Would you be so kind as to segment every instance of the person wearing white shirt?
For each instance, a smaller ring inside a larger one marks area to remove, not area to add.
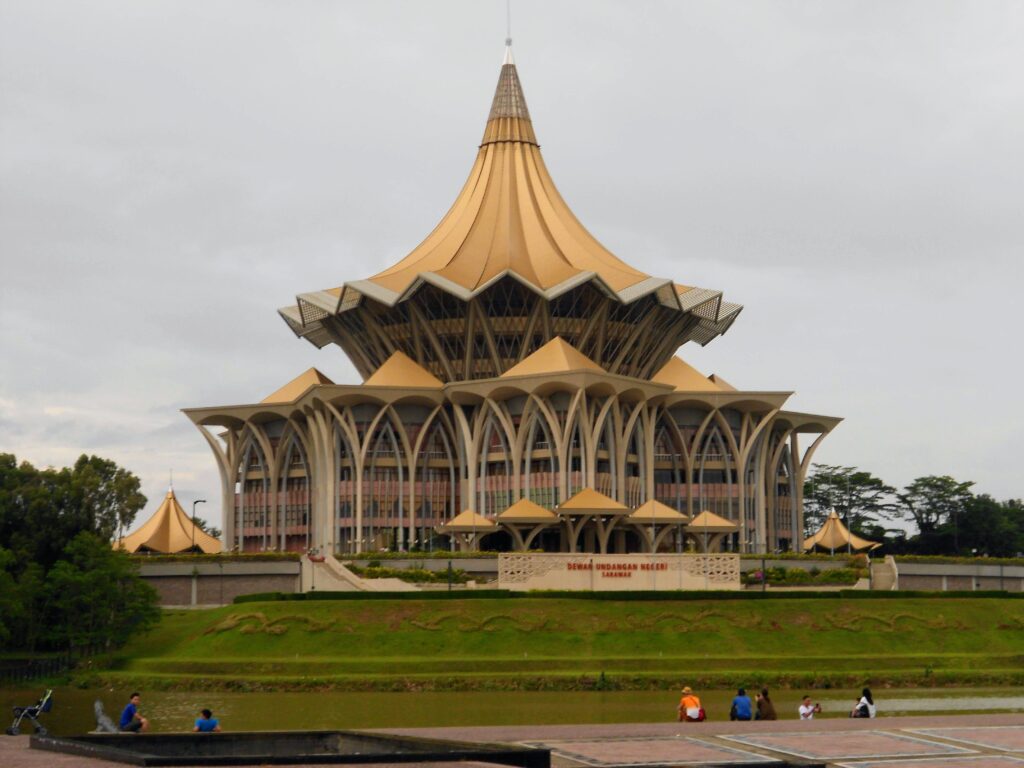
[[[814,718],[814,714],[822,711],[819,703],[811,704],[811,696],[805,696],[802,703],[798,709],[800,720],[810,720]]]
[[[850,716],[856,718],[875,718],[877,710],[871,692],[869,688],[864,688],[861,697],[854,708],[851,712]]]

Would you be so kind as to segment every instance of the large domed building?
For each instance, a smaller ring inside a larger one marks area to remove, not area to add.
[[[278,311],[295,334],[319,348],[338,345],[365,379],[361,386],[336,385],[313,368],[256,404],[187,409],[215,453],[223,485],[225,548],[238,551],[285,550],[343,554],[384,549],[469,547],[580,552],[678,551],[708,541],[709,531],[729,551],[793,550],[803,541],[802,486],[813,450],[840,419],[783,410],[792,393],[739,390],[718,376],[704,376],[674,354],[690,341],[704,346],[726,332],[743,309],[715,291],[648,275],[607,251],[578,221],[555,187],[543,159],[509,47],[470,177],[449,211],[429,236],[396,265],[368,278],[298,295],[296,304]]]

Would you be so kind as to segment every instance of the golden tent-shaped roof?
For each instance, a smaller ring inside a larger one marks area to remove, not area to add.
[[[677,391],[692,392],[719,392],[723,389],[711,379],[705,376],[676,355],[662,369],[658,371],[652,379],[653,382],[673,386]]]
[[[491,520],[469,509],[463,511],[450,521],[438,527],[438,531],[460,533],[467,532],[488,531],[497,528],[496,524]]]
[[[400,351],[395,351],[387,361],[379,368],[363,383],[367,386],[424,388],[441,388],[443,383],[420,365]]]
[[[557,520],[557,516],[549,510],[524,497],[517,501],[497,516],[497,520],[502,523],[534,523],[538,524]]]
[[[629,515],[628,520],[635,523],[644,524],[685,524],[689,522],[689,517],[655,499],[651,499],[638,507]]]
[[[691,340],[704,345],[727,330],[743,307],[722,300],[722,292],[676,284],[669,279],[653,277],[625,263],[597,241],[575,216],[558,191],[544,163],[510,47],[505,56],[483,137],[468,179],[451,208],[425,240],[394,265],[366,279],[351,281],[337,287],[297,295],[297,304],[278,311],[294,332],[319,347],[339,343],[365,377],[380,365],[396,344],[421,363],[435,359],[411,343],[408,328],[423,336],[440,335],[435,346],[442,348],[437,374],[456,357],[445,336],[454,332],[438,320],[464,320],[440,301],[405,312],[395,310],[380,330],[395,326],[396,333],[386,343],[365,331],[401,302],[411,300],[425,285],[465,303],[508,278],[534,295],[550,302],[587,284],[618,305],[629,305],[648,296],[673,319],[662,317],[663,335],[645,337],[645,341],[673,341],[676,347]],[[513,354],[489,353],[500,359],[477,377],[499,374],[531,351],[524,344]],[[459,380],[458,371],[445,371],[445,380]],[[574,301],[568,300],[564,308],[571,318]],[[622,324],[624,334],[635,321],[631,318]],[[618,373],[595,356],[594,360],[612,373]],[[512,307],[525,307],[528,302],[514,301]],[[667,354],[659,349],[658,366]],[[631,367],[619,360],[616,367]],[[361,311],[368,302],[372,310]]]
[[[588,515],[598,514],[605,515],[625,515],[630,513],[630,509],[624,505],[590,487],[585,487],[557,507],[558,514],[563,515],[581,514]]]
[[[811,550],[816,547],[832,551],[848,549],[855,551],[873,550],[882,544],[864,539],[850,532],[842,522],[836,511],[832,510],[822,527],[814,534],[805,540],[803,546],[804,550]]]
[[[205,532],[191,521],[178,502],[172,488],[167,494],[157,511],[136,531],[114,543],[114,549],[123,549],[131,553],[142,552],[151,552],[165,554],[173,554],[187,552],[194,549],[205,554],[214,554],[222,552],[222,543]]]
[[[739,530],[738,525],[710,511],[706,510],[696,516],[689,524],[687,528],[688,532],[693,533],[731,533]]]
[[[309,369],[260,401],[265,404],[285,404],[294,402],[310,389],[316,386],[334,384],[330,379],[314,367]]]
[[[602,368],[580,352],[562,338],[558,336],[534,352],[525,359],[502,374],[502,378],[555,373],[565,373],[573,371],[586,371],[605,372]]]

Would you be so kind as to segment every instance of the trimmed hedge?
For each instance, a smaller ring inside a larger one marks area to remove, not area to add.
[[[481,551],[462,551],[452,552],[439,550],[431,552],[419,551],[397,552],[368,552],[349,554],[336,554],[335,558],[343,562],[348,561],[371,560],[428,560],[483,559],[497,559],[499,552]]]
[[[634,601],[777,600],[797,599],[826,600],[848,599],[857,600],[879,600],[909,598],[944,599],[979,598],[1024,599],[1024,593],[994,590],[982,591],[880,591],[858,590],[762,592],[754,591],[627,591],[605,592],[549,591],[516,592],[493,589],[460,590],[451,591],[379,592],[353,592],[318,591],[296,594],[276,592],[242,595],[235,598],[234,603],[289,601],[372,600],[514,599],[519,598],[548,598],[589,600]]]
[[[421,568],[409,568],[405,569],[382,567],[374,560],[369,560],[367,567],[350,564],[349,569],[358,576],[365,579],[393,578],[412,583],[424,583],[445,584],[449,582],[456,584],[461,584],[470,580],[463,569],[452,568],[450,575],[447,570],[441,571],[431,571]]]
[[[908,555],[895,556],[897,566],[902,562],[909,563],[971,565],[979,566],[990,565],[1007,565],[1024,567],[1024,558],[974,557],[938,556]]]
[[[283,553],[273,552],[245,554],[244,553],[194,554],[166,554],[146,555],[134,554],[130,556],[133,561],[140,564],[153,563],[185,562],[196,563],[230,563],[253,562],[287,562],[298,561],[302,558],[300,553],[288,552]]]

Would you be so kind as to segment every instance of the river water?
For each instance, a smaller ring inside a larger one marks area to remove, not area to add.
[[[676,716],[678,691],[554,692],[312,692],[300,693],[174,692],[142,692],[141,712],[151,720],[151,731],[189,731],[200,708],[211,708],[226,730],[238,731],[282,729],[294,730],[520,724],[615,723],[673,721]],[[1014,689],[935,689],[875,690],[879,716],[932,712],[944,714],[971,712],[1024,712],[1024,697]],[[130,691],[56,688],[53,711],[43,716],[43,723],[55,734],[65,735],[86,732],[94,727],[93,702],[100,698],[108,715],[116,721]],[[846,717],[861,692],[831,690],[810,693],[822,705],[824,717]],[[734,690],[698,691],[711,720],[726,720]],[[40,689],[0,689],[0,705],[7,714],[11,706],[30,704],[41,695]],[[794,719],[803,691],[778,691],[772,694],[780,719]]]

